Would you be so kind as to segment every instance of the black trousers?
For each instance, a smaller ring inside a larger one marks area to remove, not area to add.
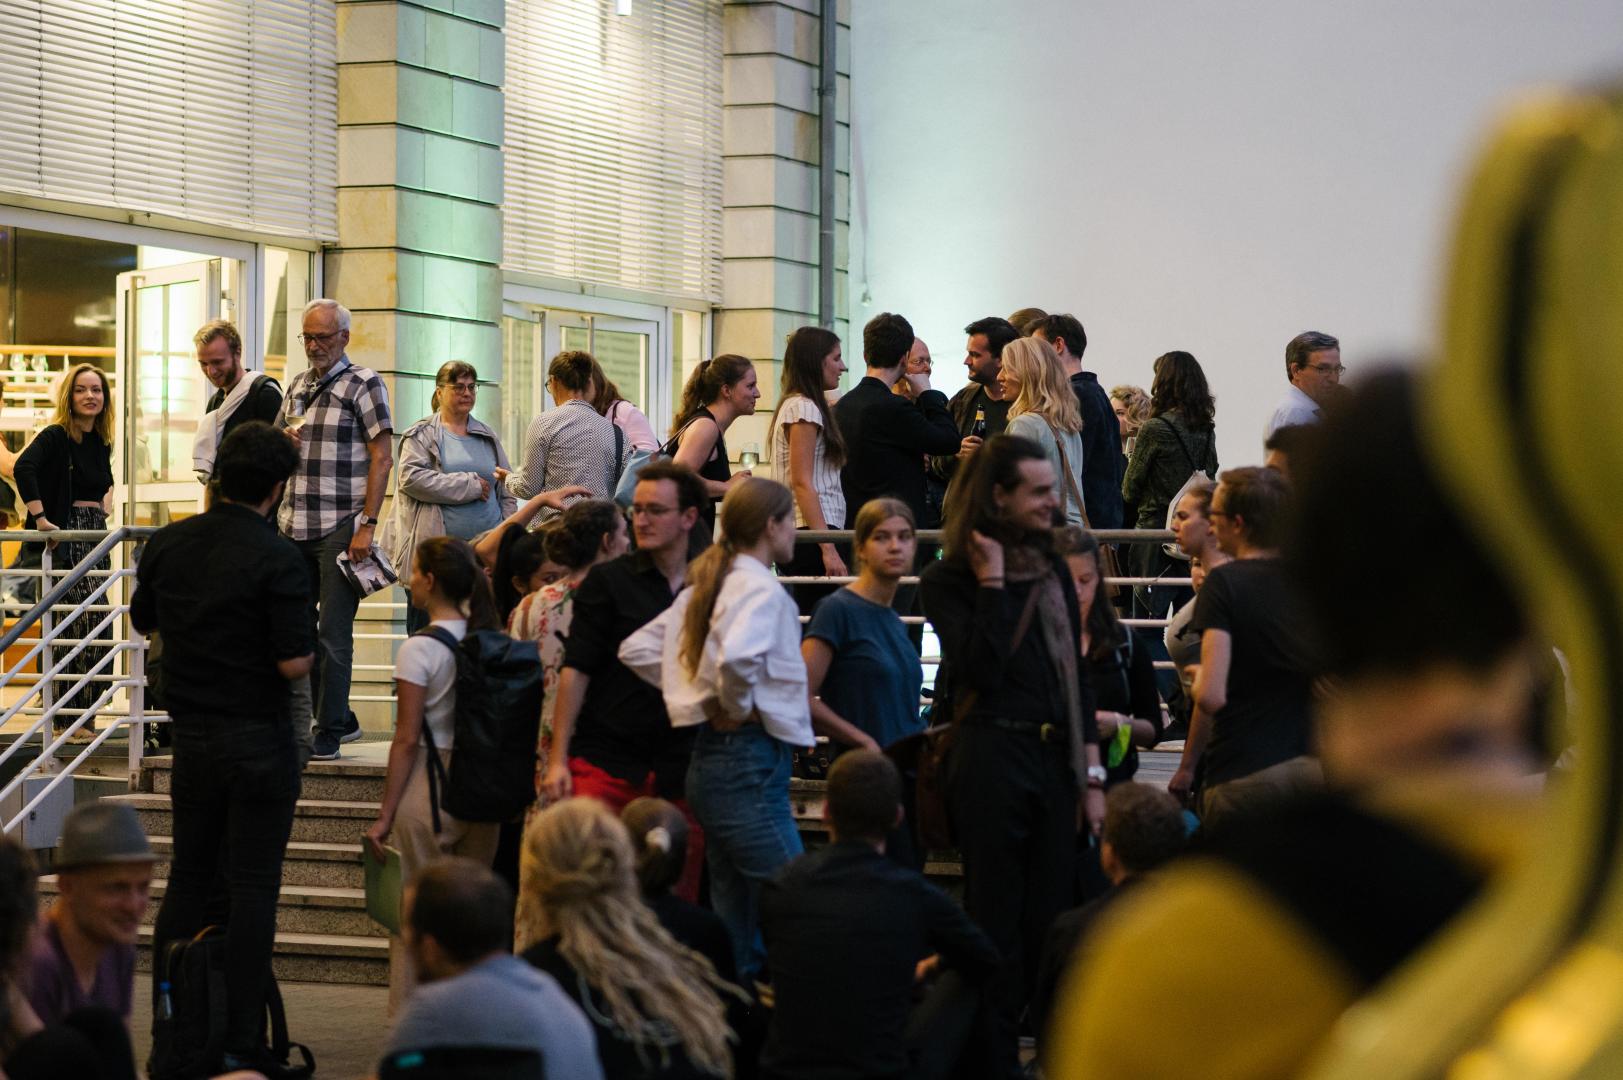
[[[172,714],[174,766],[172,777],[173,857],[168,886],[154,929],[154,957],[162,957],[165,943],[192,937],[218,917],[211,900],[218,876],[223,876],[228,897],[226,981],[228,999],[226,1053],[252,1053],[258,1040],[275,934],[275,917],[283,862],[300,788],[300,762],[288,715],[264,717]]]
[[[1002,952],[1004,963],[987,987],[992,1066],[988,1076],[1018,1077],[1018,1022],[1034,985],[1047,933],[1055,918],[1071,904],[1077,831],[1077,787],[1066,745],[1040,742],[1036,737],[978,724],[972,718],[959,726],[948,770],[947,791],[949,809],[963,859],[965,908]]]

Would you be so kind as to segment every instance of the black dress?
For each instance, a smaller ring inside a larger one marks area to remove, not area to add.
[[[1164,725],[1151,654],[1141,641],[1136,641],[1130,629],[1123,627],[1124,643],[1107,652],[1090,657],[1090,669],[1098,711],[1116,712],[1149,722],[1154,726],[1157,740],[1162,737]],[[1133,779],[1138,765],[1138,749],[1130,744],[1124,757],[1114,766],[1108,764],[1110,749],[1108,739],[1100,738],[1100,754],[1107,767],[1107,787]]]

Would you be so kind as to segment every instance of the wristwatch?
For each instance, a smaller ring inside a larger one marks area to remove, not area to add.
[[[379,519],[373,516],[369,516],[364,514],[358,516],[358,524],[363,525],[371,526],[375,527],[379,523]]]
[[[1088,766],[1087,773],[1087,781],[1089,787],[1103,787],[1108,775],[1105,767],[1098,765]]]

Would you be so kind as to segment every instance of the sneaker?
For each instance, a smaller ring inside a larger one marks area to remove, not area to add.
[[[345,744],[357,741],[362,738],[362,730],[354,711],[348,711],[345,726],[342,733],[338,738],[339,743]]]
[[[323,731],[315,733],[311,760],[326,761],[335,760],[340,757],[339,739],[329,733]]]

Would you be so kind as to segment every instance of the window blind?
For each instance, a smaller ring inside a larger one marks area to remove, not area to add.
[[[0,17],[0,191],[163,215],[272,235],[323,240],[336,239],[337,107],[336,18],[333,0],[3,0]]]
[[[617,16],[611,3],[526,2],[507,5],[505,110],[504,265],[509,269],[718,302],[721,298],[722,0],[635,2],[631,16]]]

